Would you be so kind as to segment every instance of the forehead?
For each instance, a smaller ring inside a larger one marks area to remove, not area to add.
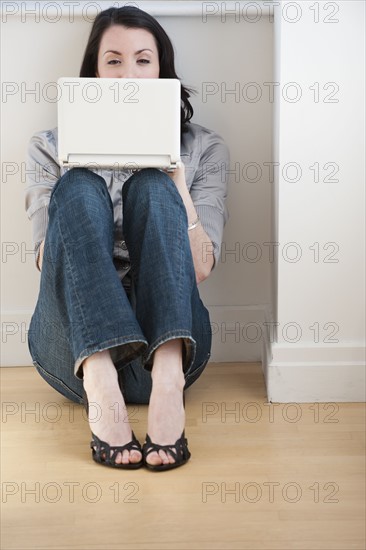
[[[157,49],[154,36],[150,32],[145,29],[137,28],[128,28],[121,25],[113,25],[105,30],[101,38],[100,47],[104,51],[110,47],[114,49],[118,47],[127,51],[136,49],[140,49],[145,47],[157,52]]]

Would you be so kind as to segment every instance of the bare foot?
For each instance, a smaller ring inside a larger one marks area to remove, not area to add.
[[[117,371],[111,359],[109,350],[94,353],[83,362],[83,377],[84,387],[88,397],[89,407],[88,418],[91,430],[97,437],[106,442],[111,446],[121,446],[126,444],[132,440],[132,432],[129,423],[127,410],[118,382],[118,376]],[[118,464],[139,463],[142,457],[140,452],[136,450],[124,450],[122,454],[119,452],[114,460]]]
[[[173,444],[181,437],[185,424],[185,413],[183,403],[183,390],[185,383],[182,367],[182,338],[167,341],[154,352],[154,360],[152,372],[152,390],[149,403],[148,420],[148,433],[153,443],[157,443],[161,445]],[[170,454],[160,449],[159,452],[154,451],[148,454],[146,459],[148,463],[154,465],[174,463],[175,459]]]

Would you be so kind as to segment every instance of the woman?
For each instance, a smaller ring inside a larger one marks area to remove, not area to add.
[[[27,163],[29,181],[26,191],[26,211],[33,224],[36,264],[41,273],[39,296],[29,329],[28,343],[33,362],[41,376],[60,393],[72,400],[87,405],[89,423],[93,421],[91,449],[94,460],[105,465],[123,468],[137,468],[144,464],[150,469],[163,470],[183,465],[191,457],[184,434],[185,417],[183,392],[201,375],[210,357],[211,335],[209,314],[200,298],[197,285],[208,277],[218,260],[223,229],[228,217],[225,201],[227,193],[225,173],[229,160],[228,148],[221,137],[211,130],[190,122],[193,113],[187,88],[181,85],[181,164],[172,174],[153,168],[117,171],[76,168],[66,171],[57,162],[57,128],[35,133],[29,143]],[[169,38],[155,18],[133,6],[103,10],[94,20],[79,77],[148,78],[176,78],[173,47]],[[127,419],[126,403],[149,403],[147,435],[143,448],[136,439]],[[88,408],[89,401],[97,408],[97,418]]]

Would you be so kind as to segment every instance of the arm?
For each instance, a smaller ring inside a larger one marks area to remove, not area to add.
[[[190,190],[188,190],[185,179],[184,166],[173,173],[172,179],[176,184],[187,210],[188,223],[192,223],[199,215],[201,221],[199,225],[188,232],[196,274],[197,284],[208,277],[219,261],[223,230],[225,224],[229,216],[226,205],[227,189],[227,177],[230,159],[228,147],[220,136],[214,132],[205,131],[199,143],[201,150],[199,165]]]
[[[188,232],[196,276],[197,285],[209,275],[214,263],[213,248],[212,242],[203,228],[201,222],[197,226]],[[179,167],[176,169],[171,177],[175,183],[185,205],[189,224],[195,221],[198,215],[186,184],[184,163],[181,163]]]
[[[42,266],[44,249],[44,245],[45,241],[43,240],[42,240],[38,248],[38,252],[36,255],[36,266],[39,270],[40,271],[42,270]]]
[[[30,140],[27,151],[26,163],[27,173],[27,186],[25,190],[25,205],[28,218],[32,221],[33,229],[33,238],[35,250],[35,260],[37,269],[41,271],[44,243],[48,222],[48,206],[52,189],[60,176],[60,167],[57,161],[56,144],[54,137],[51,131],[42,131],[34,134]]]

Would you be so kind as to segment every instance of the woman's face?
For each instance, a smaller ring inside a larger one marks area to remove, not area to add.
[[[127,28],[121,25],[113,25],[106,30],[102,36],[99,49],[98,56],[97,72],[96,77],[103,78],[159,78],[160,69],[158,51],[154,36],[145,29],[137,28]]]

